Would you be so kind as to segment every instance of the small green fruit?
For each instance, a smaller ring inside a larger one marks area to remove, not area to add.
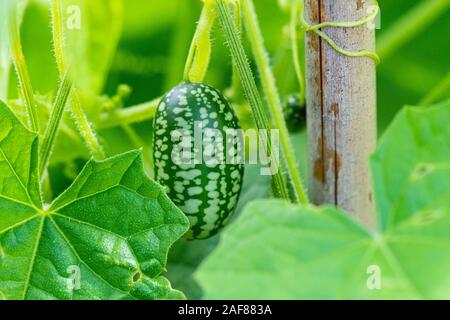
[[[284,108],[284,115],[288,128],[291,133],[295,133],[305,128],[306,126],[306,116],[307,118],[306,110],[306,106],[300,103],[300,99],[298,95],[290,95],[285,99]]]
[[[168,195],[179,208],[186,214],[190,221],[192,227],[186,236],[191,239],[205,239],[214,235],[227,224],[238,202],[243,180],[244,168],[242,154],[242,139],[229,138],[228,130],[236,130],[240,128],[237,118],[229,104],[219,91],[205,84],[197,83],[183,83],[170,91],[159,104],[154,123],[154,155],[156,180],[162,185],[166,187]],[[227,154],[233,158],[232,164],[227,161]],[[221,143],[219,137],[223,138]]]

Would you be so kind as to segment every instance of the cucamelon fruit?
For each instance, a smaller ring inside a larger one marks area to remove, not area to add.
[[[205,84],[199,83],[184,83],[169,91],[161,101],[158,107],[154,122],[154,145],[155,177],[158,182],[165,187],[170,198],[189,218],[191,227],[186,237],[190,239],[206,239],[216,234],[229,220],[235,209],[238,202],[243,180],[244,168],[242,158],[242,136],[236,135],[230,137],[229,133],[240,129],[238,120],[229,104],[219,91]],[[187,148],[184,154],[179,151]],[[222,144],[220,138],[219,132],[222,136]]]
[[[284,115],[286,123],[288,128],[291,133],[295,133],[302,130],[306,127],[306,119],[307,115],[306,114],[307,110],[305,105],[300,103],[300,97],[294,94],[289,96],[285,99],[284,110]]]

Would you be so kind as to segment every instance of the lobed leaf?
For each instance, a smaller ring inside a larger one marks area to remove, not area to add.
[[[188,230],[188,221],[166,196],[162,188],[144,175],[141,151],[132,151],[101,162],[89,161],[71,187],[49,206],[43,206],[40,199],[39,182],[37,171],[37,136],[26,129],[4,103],[0,103],[0,296],[7,299],[151,299],[182,298],[183,294],[172,289],[168,280],[159,275],[164,271],[170,246]]]
[[[280,201],[272,200],[259,201],[248,205],[235,223],[225,230],[220,245],[197,270],[195,277],[204,291],[206,299],[450,299],[450,275],[450,182],[449,117],[450,105],[446,103],[429,109],[418,109],[406,108],[398,117],[383,139],[373,161],[376,194],[379,212],[383,228],[376,232],[367,231],[339,209],[331,208],[296,207]]]
[[[415,178],[420,171],[433,170],[443,165],[449,165],[450,153],[450,108],[450,100],[437,106],[426,108],[406,107],[396,118],[381,140],[377,151],[371,160],[379,222],[381,228],[385,229],[392,224],[398,223],[401,219],[405,217],[405,213],[399,215],[393,214],[400,195]],[[423,197],[423,193],[416,195]],[[409,211],[410,215],[415,211]]]
[[[249,205],[238,221],[226,231],[218,248],[200,267],[196,274],[196,278],[204,290],[206,299],[422,299],[448,299],[450,282],[447,270],[450,266],[449,248],[450,240],[450,213],[448,209],[430,221],[412,219],[406,223],[390,230],[386,235],[371,234],[349,218],[342,212],[333,208],[298,208],[280,201],[266,200]],[[380,272],[380,287],[370,287],[372,267]],[[439,263],[435,262],[435,257],[439,257]]]

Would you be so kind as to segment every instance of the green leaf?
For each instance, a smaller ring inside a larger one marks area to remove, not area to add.
[[[172,284],[184,292],[188,299],[200,299],[203,297],[204,293],[200,285],[193,276],[194,273],[203,260],[211,254],[216,248],[220,239],[220,234],[219,234],[205,240],[192,240],[180,239],[170,250],[168,262],[168,271],[167,276]]]
[[[405,214],[393,215],[400,194],[411,181],[417,176],[418,172],[449,164],[450,154],[450,104],[450,100],[439,105],[428,108],[422,108],[406,107],[396,118],[389,129],[381,140],[378,149],[371,162],[380,224],[384,230],[388,225],[398,223]]]
[[[173,285],[182,290],[189,299],[201,299],[204,293],[198,282],[194,279],[193,275],[202,261],[206,259],[215,249],[219,243],[220,239],[220,234],[211,238],[199,241],[190,241],[181,239],[174,245],[169,254],[168,267],[168,271],[167,275]],[[244,178],[244,182],[237,207],[231,221],[238,218],[247,203],[257,199],[269,198],[271,185],[271,177],[267,176],[262,176],[260,173],[261,167],[256,165],[247,165],[245,169]]]
[[[450,278],[448,272],[450,265],[450,154],[448,143],[449,104],[443,104],[429,109],[406,108],[387,132],[373,161],[376,196],[382,200],[379,215],[385,222],[384,228],[377,232],[367,231],[339,209],[332,208],[296,207],[277,200],[265,200],[249,204],[241,215],[224,233],[220,245],[198,268],[195,277],[203,289],[206,299],[450,299]]]
[[[37,152],[38,140],[35,134],[28,131],[5,105],[0,101],[0,296],[7,299],[149,299],[182,298],[182,294],[172,289],[167,279],[159,275],[165,270],[168,251],[171,245],[188,230],[188,221],[166,196],[162,188],[145,176],[140,151],[134,151],[100,162],[90,161],[69,189],[47,207],[41,204],[37,166]],[[79,278],[79,287],[70,285],[74,270]]]
[[[246,204],[252,201],[259,199],[269,198],[271,191],[271,186],[272,178],[269,176],[265,176],[261,175],[261,166],[257,165],[248,165],[245,167],[244,180],[239,201],[236,210],[235,215],[231,218],[234,219],[238,217],[238,216],[243,210]]]
[[[68,163],[78,158],[85,159],[89,159],[89,153],[82,140],[69,113],[66,111],[62,122],[51,158],[51,164],[62,163]],[[52,107],[53,96],[44,96],[36,95],[35,97],[39,114],[39,123],[42,131],[46,128]],[[20,120],[25,124],[27,120],[27,111],[21,100],[10,100],[7,104],[13,111]],[[130,147],[127,151],[131,149]]]
[[[425,222],[412,219],[398,227],[391,230],[384,236],[372,235],[337,209],[331,208],[316,209],[312,208],[301,209],[276,200],[267,200],[250,204],[237,222],[226,231],[218,248],[200,267],[195,276],[204,290],[206,299],[404,299],[427,298],[446,299],[450,298],[448,269],[450,268],[450,257],[447,253],[450,243],[450,213],[448,209],[432,219]],[[367,284],[371,279],[369,274],[371,265],[381,271],[381,290],[371,290]],[[435,257],[439,257],[439,263],[435,262]]]
[[[29,207],[42,207],[40,198],[39,183],[37,168],[37,151],[38,143],[35,134],[29,131],[19,122],[8,108],[0,100],[0,178],[0,201],[9,205],[13,208],[17,206],[27,212],[29,211]],[[0,220],[1,224],[10,224],[11,221],[15,221],[15,216]],[[27,204],[28,208],[22,207]]]

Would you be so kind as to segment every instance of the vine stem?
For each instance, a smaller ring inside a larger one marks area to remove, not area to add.
[[[239,71],[233,59],[231,82],[231,86],[227,89],[226,94],[231,101],[236,102],[242,97],[242,89],[240,81]],[[236,1],[233,3],[234,11],[234,15],[236,27],[238,31],[238,35],[240,35],[242,30],[241,12],[240,1]]]
[[[156,114],[157,108],[161,98],[157,98],[149,102],[126,108],[115,110],[111,112],[106,112],[101,115],[97,124],[98,127],[102,129],[116,127],[129,124],[135,123],[142,122],[152,119]]]
[[[338,46],[328,35],[324,33],[321,29],[327,27],[348,28],[352,28],[366,24],[371,21],[375,19],[379,13],[379,6],[377,0],[374,0],[375,9],[371,14],[364,18],[356,21],[334,22],[324,22],[314,25],[310,25],[306,22],[304,14],[304,0],[299,0],[300,4],[300,21],[301,25],[305,32],[313,32],[326,41],[333,49],[342,54],[349,57],[368,57],[379,63],[380,59],[379,55],[375,52],[370,51],[366,50],[358,51],[357,52],[346,50]]]
[[[214,0],[204,0],[204,4],[199,22],[191,44],[185,67],[184,76],[184,80],[190,82],[202,82],[206,74],[210,62],[211,52],[211,32],[217,15],[214,4]]]
[[[242,0],[242,9],[244,17],[244,22],[250,42],[260,74],[264,91],[267,97],[269,107],[277,129],[279,129],[282,152],[286,161],[288,175],[291,180],[297,197],[301,204],[306,204],[309,202],[297,164],[293,146],[290,140],[289,134],[283,114],[283,110],[277,88],[275,78],[271,69],[269,59],[264,45],[264,41],[252,0]]]
[[[382,34],[377,44],[377,50],[380,56],[384,58],[393,54],[398,49],[407,42],[412,39],[421,31],[434,21],[436,18],[445,13],[450,6],[450,0],[423,0],[409,12],[398,20],[397,20],[395,24]]]
[[[58,130],[60,126],[62,117],[64,113],[65,107],[69,98],[72,88],[72,82],[69,75],[69,71],[66,71],[62,82],[59,89],[49,121],[49,124],[46,129],[42,142],[40,152],[40,170],[41,176],[43,175],[47,166],[56,138]]]
[[[300,105],[305,105],[306,98],[304,77],[300,61],[300,51],[298,43],[299,39],[299,35],[297,29],[299,23],[298,19],[301,12],[301,4],[299,0],[294,0],[292,3],[291,13],[290,30],[290,36],[292,51],[292,55],[294,67],[297,79],[300,89]]]
[[[12,50],[13,63],[19,80],[19,85],[26,108],[29,121],[32,131],[39,133],[39,123],[37,109],[37,105],[34,97],[34,93],[31,82],[22,48],[20,37],[19,25],[17,21],[17,9],[15,8],[10,11],[10,35]]]
[[[215,0],[221,19],[224,31],[230,50],[233,59],[238,69],[244,91],[254,114],[255,120],[258,127],[262,132],[264,141],[261,145],[262,148],[271,151],[272,161],[275,151],[273,153],[271,137],[268,133],[271,128],[260,96],[247,59],[244,48],[240,40],[238,30],[234,20],[224,0]],[[289,192],[279,169],[274,176],[274,182],[276,189],[282,199],[289,200]]]
[[[73,86],[71,97],[71,104],[72,116],[81,135],[92,155],[95,159],[100,160],[106,157],[105,153],[100,143],[94,130],[89,122],[87,117],[82,107],[78,90]],[[58,69],[61,78],[66,73],[67,69],[67,64],[64,53],[63,20],[61,14],[61,4],[60,0],[51,0],[51,11],[52,21],[53,41]]]
[[[333,22],[325,22],[319,23],[315,25],[309,25],[306,21],[303,14],[300,15],[302,24],[306,31],[316,31],[327,27],[350,28],[357,27],[368,23],[374,20],[377,16],[379,12],[379,5],[377,1],[378,0],[374,0],[374,4],[375,8],[372,13],[366,17],[362,19],[355,21]],[[304,10],[304,0],[300,0],[301,8],[302,14]]]

